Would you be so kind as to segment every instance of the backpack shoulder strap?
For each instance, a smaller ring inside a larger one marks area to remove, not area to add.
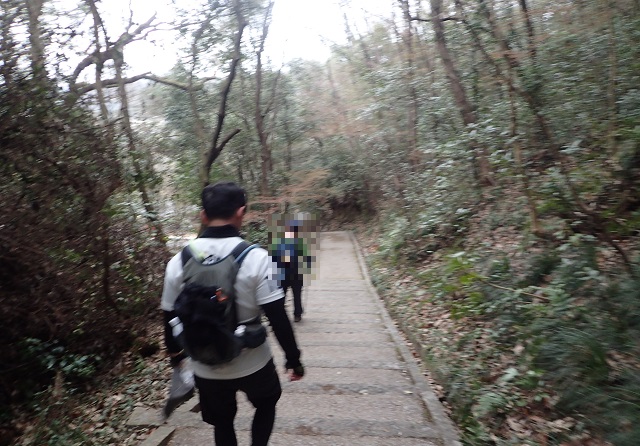
[[[189,243],[183,249],[181,253],[181,259],[183,268],[187,263],[194,255]]]
[[[234,249],[231,254],[234,258],[236,263],[240,266],[244,260],[247,254],[253,249],[260,246],[257,244],[250,244],[244,240],[238,244]]]
[[[183,249],[181,253],[181,257],[183,268],[191,258],[196,258],[197,261],[202,262],[206,256],[204,252],[198,251],[194,245],[194,241],[197,239],[192,239]]]

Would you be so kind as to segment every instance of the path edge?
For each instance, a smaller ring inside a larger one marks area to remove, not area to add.
[[[350,237],[355,247],[356,255],[363,276],[370,292],[375,296],[376,304],[380,311],[383,320],[407,367],[409,373],[414,383],[420,390],[420,396],[433,418],[434,423],[437,429],[441,434],[445,446],[462,446],[456,426],[444,411],[442,405],[427,381],[415,360],[389,313],[382,299],[379,295],[371,280],[361,247],[353,231],[348,231]]]

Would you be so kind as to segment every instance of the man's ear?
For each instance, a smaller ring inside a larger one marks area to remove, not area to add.
[[[239,217],[243,217],[246,212],[247,207],[246,205],[241,207],[236,211],[236,216]]]
[[[205,211],[201,209],[200,214],[201,223],[206,226],[209,224],[209,219],[207,216]]]

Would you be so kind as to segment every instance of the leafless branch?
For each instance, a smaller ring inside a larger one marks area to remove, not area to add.
[[[140,25],[133,31],[131,33],[127,31],[122,34],[117,40],[104,51],[95,51],[84,58],[76,67],[71,77],[70,82],[71,85],[75,84],[82,71],[95,63],[102,64],[109,60],[114,60],[122,57],[122,51],[125,46],[133,41],[137,40],[144,37],[143,32],[148,29],[156,18],[156,13],[150,19]]]
[[[150,73],[144,73],[138,75],[125,78],[122,79],[123,83],[130,84],[144,79],[148,80],[169,86],[185,91],[198,91],[203,89],[206,81],[216,79],[212,77],[203,78],[200,83],[193,85],[184,84],[170,79],[159,77]],[[74,98],[78,98],[89,92],[98,89],[98,82],[90,84],[82,83],[73,86],[73,92],[75,93]],[[118,87],[118,79],[101,80],[102,87]]]
[[[222,150],[218,143],[221,134],[226,112],[227,99],[228,99],[232,84],[236,74],[236,70],[241,58],[241,45],[243,33],[247,23],[245,18],[242,13],[240,5],[236,0],[235,10],[238,20],[238,28],[234,42],[234,53],[231,62],[228,76],[222,89],[220,102],[217,119],[216,127],[213,136],[209,152],[206,158],[206,162],[204,169],[203,182],[208,184],[208,177],[212,164],[220,154]]]

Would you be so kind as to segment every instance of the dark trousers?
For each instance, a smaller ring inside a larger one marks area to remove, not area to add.
[[[287,278],[281,282],[283,290],[286,296],[288,288],[291,288],[293,296],[294,308],[294,316],[301,316],[303,313],[302,299],[302,295],[303,279],[300,277],[295,277],[291,278]]]
[[[272,359],[267,365],[260,370],[248,376],[230,380],[213,380],[195,377],[195,381],[198,388],[203,421],[214,426],[214,437],[216,446],[237,446],[237,440],[234,428],[234,419],[237,412],[236,392],[243,391],[256,410],[252,425],[252,446],[267,446],[274,425],[276,410],[276,405],[282,393],[280,381]]]

